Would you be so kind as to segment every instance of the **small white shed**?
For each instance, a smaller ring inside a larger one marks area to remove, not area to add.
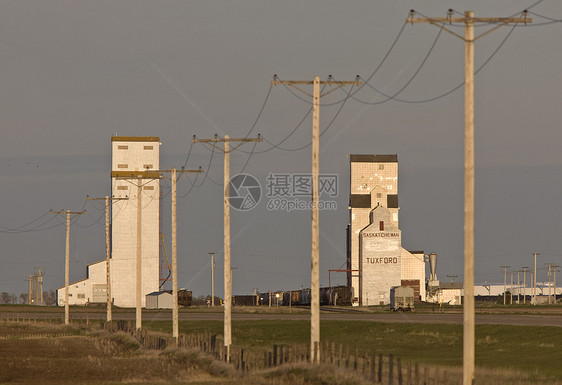
[[[171,309],[173,306],[173,297],[171,293],[167,291],[156,291],[158,292],[153,292],[146,295],[146,309]]]

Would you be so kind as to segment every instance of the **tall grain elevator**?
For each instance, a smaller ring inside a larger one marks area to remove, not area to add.
[[[350,180],[349,223],[347,227],[347,285],[351,287],[353,294],[352,305],[359,306],[389,304],[391,286],[413,286],[417,299],[425,299],[425,265],[423,251],[410,252],[402,247],[402,234],[399,228],[398,180],[398,160],[396,154],[386,155],[350,154]]]
[[[137,209],[140,201],[141,265],[141,280],[142,306],[145,306],[145,295],[159,290],[159,223],[160,207],[159,202],[160,188],[159,157],[160,137],[135,137],[113,136],[112,141],[112,169],[111,173],[112,197],[117,198],[128,198],[128,200],[115,200],[112,204],[112,226],[111,230],[112,242],[111,277],[111,289],[115,306],[134,307],[135,303],[137,250],[137,222],[139,213]],[[139,185],[141,196],[139,200]]]

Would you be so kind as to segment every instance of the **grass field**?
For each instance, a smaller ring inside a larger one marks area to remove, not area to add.
[[[69,327],[42,323],[0,322],[0,383],[73,383],[96,384],[147,383],[177,384],[182,383],[205,384],[266,384],[275,383],[316,384],[362,384],[363,381],[346,372],[338,372],[336,368],[284,367],[242,378],[231,368],[194,352],[176,351],[156,352],[143,349],[129,335],[109,336],[96,329],[97,321],[92,321],[92,328],[82,324]],[[544,327],[497,325],[476,325],[476,383],[511,384],[562,384],[562,329],[558,327]],[[321,321],[321,338],[355,352],[376,352],[433,367],[440,367],[454,373],[460,373],[462,362],[462,326],[453,324],[381,323],[369,321],[326,321]],[[273,344],[282,345],[309,344],[309,322],[290,320],[233,321],[233,347],[257,353],[272,349]],[[510,307],[487,305],[478,310],[484,313],[521,313],[560,314],[562,306],[531,307],[522,305]],[[180,333],[211,333],[222,339],[223,325],[221,321],[180,321]],[[143,328],[166,333],[171,331],[171,321],[143,321]],[[24,313],[38,308],[22,306],[8,307],[0,306],[2,312]],[[223,310],[200,308],[186,310],[201,312]],[[384,309],[371,308],[360,311],[381,313]],[[255,312],[254,308],[237,308],[238,312]],[[61,308],[43,308],[45,312],[60,312]],[[434,311],[429,305],[419,312]],[[266,312],[277,312],[275,308],[259,310]],[[104,307],[87,310],[104,312]],[[460,309],[452,308],[445,311],[455,312]],[[28,339],[30,334],[42,334]],[[311,381],[300,382],[301,377]],[[292,309],[303,312],[307,309]]]
[[[403,359],[426,364],[456,367],[462,366],[462,326],[445,324],[394,324],[359,321],[321,321],[321,338],[364,352],[371,352],[375,350],[379,353],[392,354]],[[499,325],[476,325],[476,366],[480,368],[514,370],[524,373],[534,378],[562,379],[562,329],[555,327],[542,327]],[[297,343],[305,344],[309,342],[309,323],[305,321],[291,321],[266,320],[233,322],[233,345],[253,351],[269,349],[275,344],[291,345]],[[198,322],[182,321],[180,325],[180,333],[196,333],[207,332],[213,334],[222,335],[223,322],[215,321]],[[169,322],[156,321],[144,323],[146,328],[168,332],[170,327]]]

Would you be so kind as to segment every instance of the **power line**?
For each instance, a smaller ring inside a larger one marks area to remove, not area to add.
[[[292,152],[301,150],[311,146],[312,142],[302,146],[296,148],[290,149],[281,147],[281,145],[291,137],[305,121],[312,111],[312,107],[307,110],[307,112],[294,129],[278,143],[274,143],[265,138],[262,139],[272,147],[264,150],[247,152],[242,150],[237,150],[251,155],[256,154],[260,154],[268,152],[274,149],[280,149],[280,150]],[[319,135],[322,137],[332,125],[338,116],[349,97],[350,96],[346,96],[343,103],[341,103],[340,107],[334,116],[328,124]],[[347,94],[347,95],[351,94],[351,89]],[[352,90],[354,85],[352,85]],[[323,90],[325,86],[324,84]]]
[[[350,97],[351,91],[353,88],[353,84],[350,90],[347,94],[348,95],[344,100],[344,101],[340,106],[336,113],[331,120],[322,131],[321,133],[320,131],[319,137],[322,137],[328,130],[332,125],[339,115],[345,105],[347,101]],[[305,145],[296,148],[290,149],[285,148],[278,146],[280,145],[275,146],[275,148],[279,148],[280,150],[292,152],[297,151],[299,151],[309,147],[312,145],[312,140],[311,142]]]
[[[195,186],[195,184],[199,175],[199,172],[195,177],[195,178],[191,184],[191,185],[186,193],[182,195],[178,196],[178,198],[184,198],[188,196],[191,192]]]
[[[376,102],[370,102],[362,101],[352,96],[353,99],[361,103],[371,105],[377,105],[382,104],[390,100],[400,101],[395,97],[401,93],[409,86],[419,73],[429,58],[439,39],[443,30],[440,29],[437,34],[434,40],[424,58],[414,73],[402,88],[399,89],[393,96],[387,95],[370,84],[365,82],[365,85],[374,90],[378,93],[386,97],[387,99],[382,101]]]
[[[253,147],[242,169],[238,174],[243,174],[245,170],[248,165],[251,158],[254,153],[257,143],[258,142],[254,142]]]
[[[0,230],[0,233],[12,234],[16,234],[32,232],[37,232],[47,230],[61,226],[64,223],[60,223],[60,222],[55,225],[42,228],[42,226],[43,226],[52,221],[55,217],[52,217],[47,220],[36,226],[29,229],[21,230],[12,229],[8,230]],[[43,217],[44,215],[40,216]]]
[[[407,22],[405,21],[394,40],[390,47],[385,54],[373,72],[368,76],[366,82],[370,81],[379,70],[386,61],[400,39],[405,29]],[[295,97],[304,102],[310,105],[313,103],[302,97],[296,93],[285,84],[285,88],[289,90]],[[322,107],[332,106],[346,101],[349,97],[334,102],[322,104],[319,105]],[[360,91],[366,84],[363,84],[358,87],[356,91],[350,95],[354,95]]]
[[[247,139],[251,134],[255,128],[262,114],[269,99],[273,85],[271,83],[267,93],[264,101],[256,118],[250,129],[246,135],[245,134],[244,139]]]
[[[358,100],[354,98],[357,101],[366,104],[376,105],[384,103],[389,100],[393,100],[398,102],[410,104],[416,104],[423,103],[432,102],[447,96],[464,86],[465,82],[462,82],[450,90],[436,96],[424,99],[412,100],[397,98],[394,96],[388,95],[376,88],[370,84],[367,85],[378,93],[382,95],[388,99],[379,102],[371,103]],[[517,26],[518,25],[513,25],[505,37],[498,46],[486,60],[478,67],[474,73],[476,75],[485,67],[503,46],[507,40],[511,35]]]
[[[541,26],[554,24],[562,22],[562,19],[558,19],[550,18],[550,17],[535,13],[536,12],[529,12],[529,14],[539,17],[543,19],[548,20],[548,22],[536,23],[535,23],[529,26]]]
[[[255,151],[254,154],[261,154],[269,151],[273,149],[277,148],[286,141],[299,129],[310,114],[314,108],[310,107],[303,118],[300,121],[297,126],[293,129],[292,129],[290,133],[278,143],[276,144],[273,143],[264,138],[264,141],[272,146],[271,148],[265,150]],[[243,152],[245,152],[242,150],[237,150]]]
[[[46,212],[37,218],[25,224],[15,228],[11,228],[3,226],[0,226],[0,228],[4,229],[8,231],[14,231],[19,230],[39,220],[49,214],[49,211]]]

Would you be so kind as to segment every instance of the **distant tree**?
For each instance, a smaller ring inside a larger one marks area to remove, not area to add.
[[[17,304],[18,302],[18,298],[15,294],[6,292],[2,292],[1,294],[0,292],[0,303],[5,304]]]
[[[26,293],[20,293],[19,298],[19,303],[22,304],[27,304],[28,302],[28,294]]]
[[[43,295],[45,303],[45,305],[49,306],[53,306],[56,305],[56,293],[55,291],[51,289],[49,292],[45,291]]]

